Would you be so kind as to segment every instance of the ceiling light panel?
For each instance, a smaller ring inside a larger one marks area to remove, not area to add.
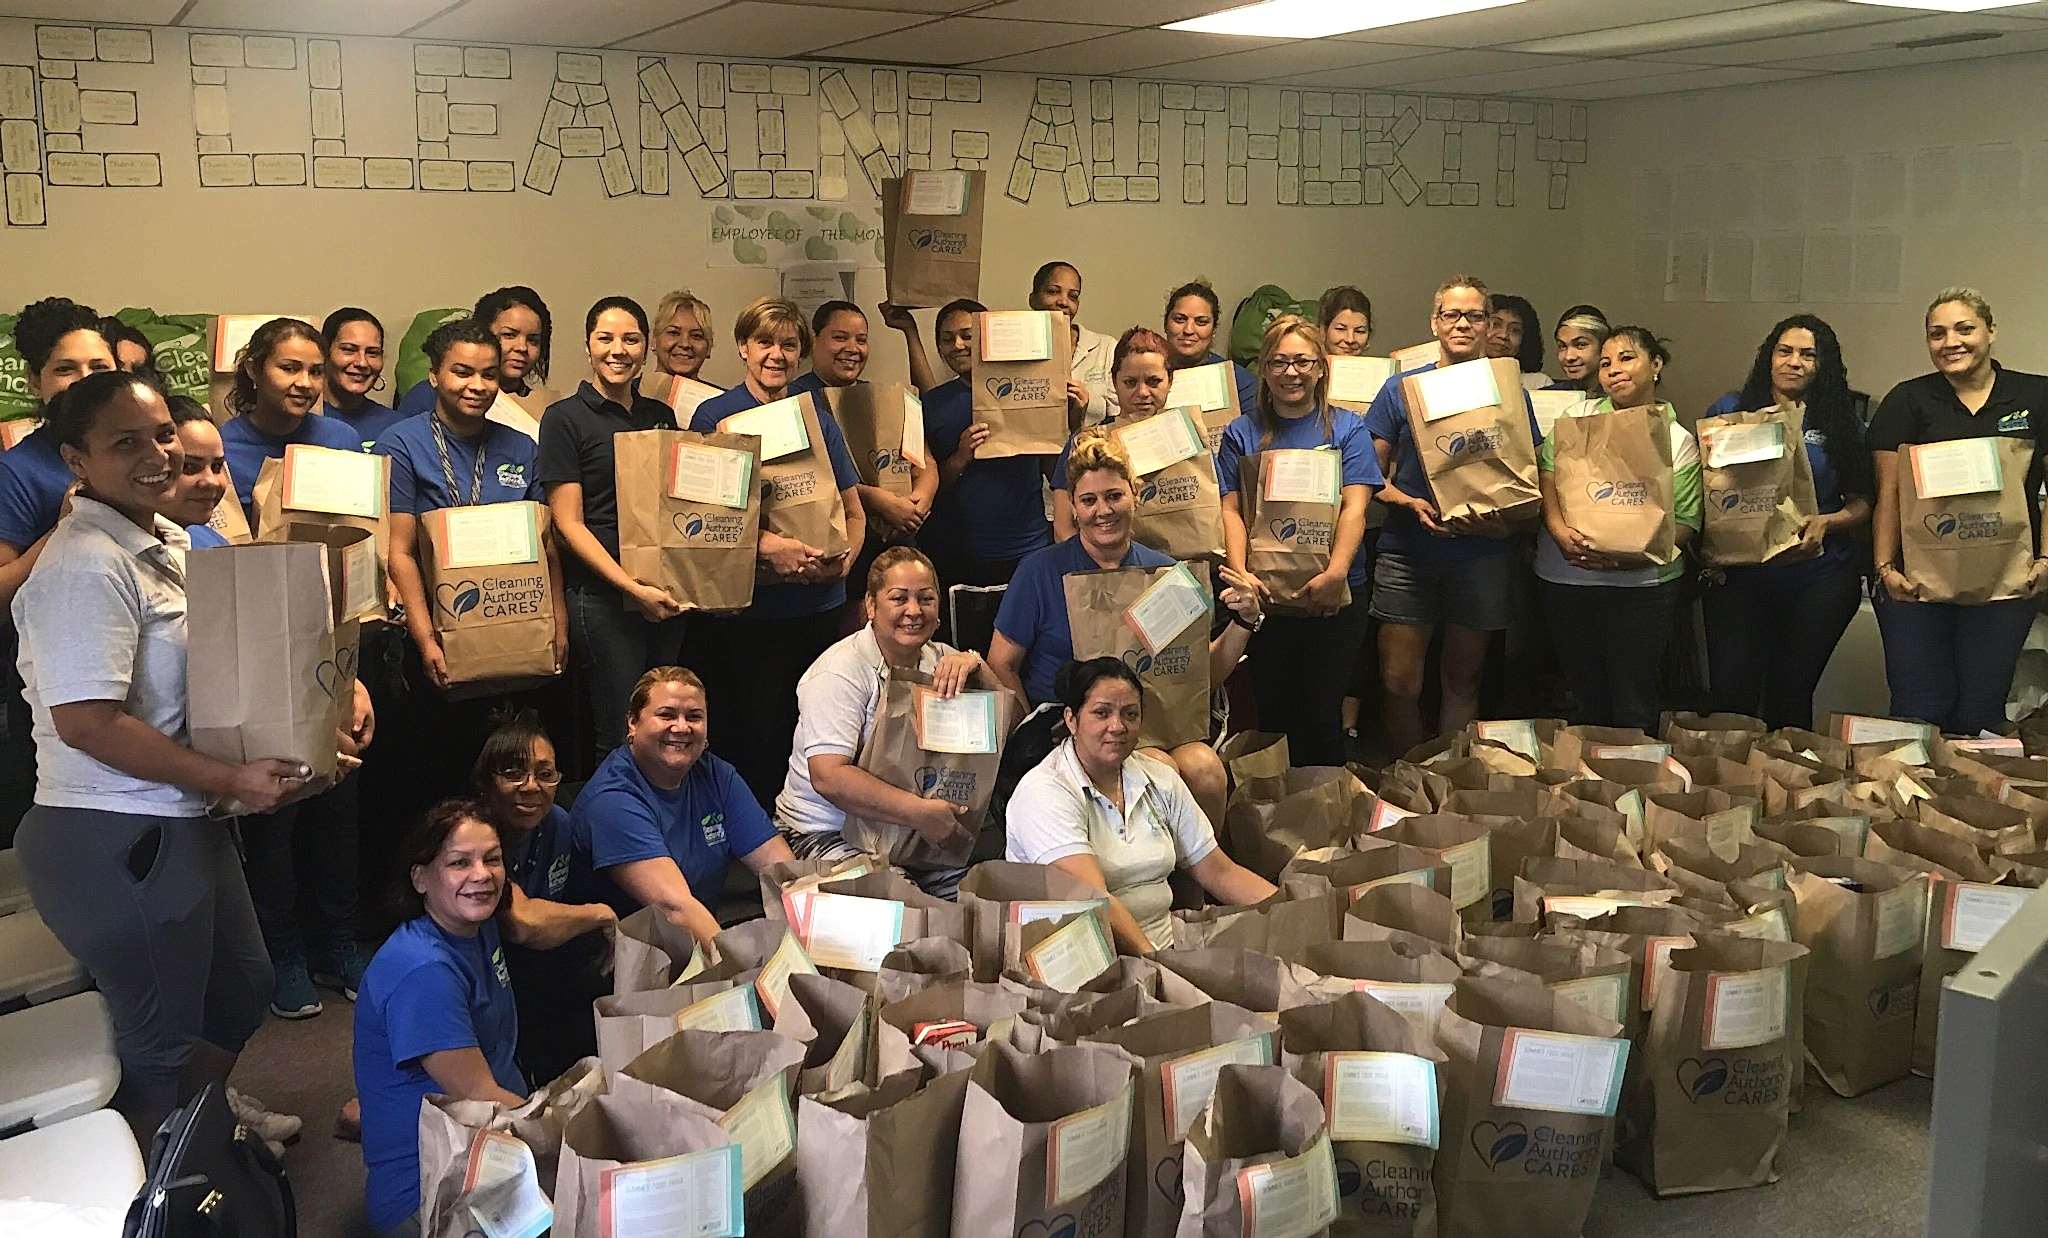
[[[1263,0],[1259,2],[1169,24],[1168,28],[1220,34],[1261,35],[1313,39],[1504,7],[1524,0],[1388,0],[1370,5],[1353,0],[1348,3],[1333,3],[1329,0]]]
[[[1941,14],[1918,16],[1835,30],[1744,41],[1708,47],[1675,49],[1657,53],[1657,60],[1714,65],[1756,65],[1808,59],[1821,56],[1888,50],[1905,41],[1963,33],[1990,31],[2009,35],[2041,31],[2043,23],[2007,17]],[[1975,44],[1977,55],[1997,44]]]
[[[1617,56],[1651,53],[1675,48],[1758,39],[1783,34],[1795,34],[1885,20],[1868,12],[1826,0],[1789,0],[1785,2],[1590,31],[1506,45],[1513,50],[1535,53],[1592,56]]]
[[[1127,30],[1078,43],[1001,57],[977,63],[977,67],[994,70],[1110,76],[1198,58],[1292,42],[1274,39],[1200,34],[1159,29]]]

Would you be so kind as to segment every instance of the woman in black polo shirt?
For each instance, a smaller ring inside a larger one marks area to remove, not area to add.
[[[2035,598],[2048,582],[2048,559],[2041,558],[2041,513],[2039,499],[2048,426],[2048,377],[2003,368],[1991,360],[1996,328],[1990,307],[1978,291],[1958,286],[1936,295],[1925,315],[1926,341],[1936,371],[1898,384],[1886,396],[1872,420],[1868,438],[1874,454],[1877,498],[1873,533],[1879,584],[1875,604],[1883,639],[1892,715],[1935,723],[1945,732],[1970,735],[2006,727],[2005,705],[2018,655],[2039,608]],[[2023,596],[1973,605],[1917,601],[1918,586],[1902,572],[1898,483],[1904,446],[2006,434],[2031,440],[2033,448],[2026,484],[2035,556]]]

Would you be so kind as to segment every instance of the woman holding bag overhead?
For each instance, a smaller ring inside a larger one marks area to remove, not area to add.
[[[1368,501],[1384,481],[1362,416],[1327,404],[1328,370],[1320,329],[1304,319],[1288,314],[1267,327],[1259,356],[1260,392],[1255,406],[1227,428],[1218,452],[1227,561],[1277,613],[1251,638],[1248,653],[1261,729],[1286,733],[1294,763],[1304,766],[1338,766],[1346,761],[1340,706],[1363,642],[1368,608],[1369,571],[1360,550]],[[1272,457],[1261,461],[1261,492],[1246,496],[1240,464],[1247,456],[1333,452],[1338,499],[1326,545],[1312,548],[1321,567],[1296,591],[1262,579],[1251,568],[1256,542],[1270,536],[1299,550],[1310,550],[1312,538],[1297,539],[1302,522],[1291,516],[1251,528],[1257,505],[1279,498]]]
[[[1669,405],[1657,399],[1657,382],[1671,356],[1661,340],[1641,326],[1617,326],[1602,346],[1598,372],[1604,395],[1569,408],[1537,452],[1545,518],[1534,563],[1561,661],[1577,700],[1573,722],[1656,731],[1660,713],[1660,671],[1685,568],[1681,551],[1703,524],[1698,444]]]
[[[1958,286],[1938,293],[1925,313],[1925,337],[1935,371],[1894,386],[1872,418],[1869,433],[1876,474],[1875,560],[1880,588],[1874,602],[1883,639],[1893,715],[1931,722],[1946,732],[1965,735],[2006,728],[2005,704],[2017,658],[2039,607],[2033,600],[2048,584],[2048,557],[2043,557],[2040,500],[2044,445],[2048,445],[2048,377],[2003,368],[1992,359],[1996,321],[1981,293]],[[1980,439],[1994,440],[1984,449],[1927,447]],[[1975,554],[1952,545],[1965,530],[1975,533]],[[2016,529],[2019,503],[2024,502],[2029,529]],[[1915,511],[1902,510],[1911,490]]]
[[[1702,598],[1714,709],[1762,718],[1770,727],[1811,728],[1813,690],[1859,604],[1863,579],[1861,532],[1869,520],[1874,480],[1836,334],[1826,322],[1808,313],[1783,319],[1764,337],[1742,390],[1725,395],[1706,410],[1706,417],[1803,404],[1803,449],[1811,469],[1818,512],[1804,521],[1798,547],[1761,564],[1726,567]]]

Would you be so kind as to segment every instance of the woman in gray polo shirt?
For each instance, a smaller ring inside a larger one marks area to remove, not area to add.
[[[276,807],[301,774],[294,762],[268,759],[237,766],[199,753],[187,746],[185,531],[160,513],[182,468],[182,452],[166,402],[152,386],[126,373],[106,371],[77,382],[51,407],[47,420],[80,487],[12,606],[39,770],[36,795],[15,840],[36,907],[62,944],[86,966],[111,1008],[123,1071],[115,1104],[146,1143],[166,1115],[208,1082],[225,1079],[239,1050],[260,1022],[273,980],[230,829],[205,817],[208,801],[229,796],[258,811]]]

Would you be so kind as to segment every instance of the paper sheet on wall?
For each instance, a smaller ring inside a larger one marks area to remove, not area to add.
[[[779,274],[780,294],[797,305],[806,321],[810,320],[825,303],[839,300],[852,301],[854,297],[854,263],[799,263],[783,267]]]
[[[801,401],[810,399],[809,394],[774,401],[727,417],[717,425],[720,432],[755,435],[761,438],[760,459],[764,464],[811,448]]]

